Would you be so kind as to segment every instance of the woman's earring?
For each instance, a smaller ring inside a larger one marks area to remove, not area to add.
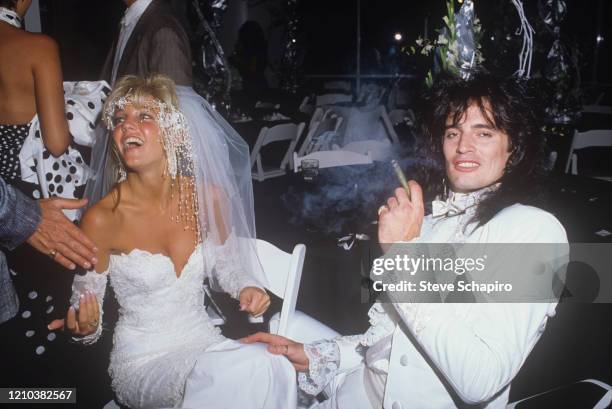
[[[118,169],[118,181],[116,182],[120,183],[126,180],[127,178],[127,173],[122,163],[120,162]]]
[[[116,167],[117,183],[124,182],[127,178],[127,173],[125,167],[117,150],[113,144],[113,148],[112,151],[115,158],[116,163]]]

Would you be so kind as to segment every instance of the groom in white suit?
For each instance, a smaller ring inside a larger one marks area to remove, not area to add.
[[[270,334],[258,333],[246,338],[243,342],[266,342],[271,352],[286,355],[299,372],[299,388],[314,396],[325,390],[330,399],[318,404],[318,408],[350,409],[453,408],[471,404],[484,408],[505,408],[508,400],[510,384],[543,332],[548,318],[554,315],[557,302],[521,303],[448,303],[433,302],[437,294],[418,294],[399,300],[391,292],[391,303],[375,303],[369,312],[371,327],[363,334],[303,344]],[[554,273],[567,257],[567,238],[564,228],[554,216],[538,208],[526,205],[534,188],[540,159],[537,154],[541,143],[537,121],[520,85],[483,74],[476,74],[469,80],[441,80],[431,92],[424,122],[431,157],[445,170],[435,191],[445,199],[432,202],[433,213],[425,216],[422,192],[418,182],[409,181],[409,193],[402,187],[379,210],[379,241],[389,257],[406,253],[407,243],[418,245],[425,243],[557,243],[550,252],[529,258],[523,253],[509,254],[513,271]],[[518,247],[506,244],[503,252],[510,252]]]

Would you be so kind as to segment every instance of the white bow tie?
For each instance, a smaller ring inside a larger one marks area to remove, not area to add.
[[[467,208],[462,208],[451,202],[449,200],[445,201],[438,200],[434,200],[432,203],[432,218],[447,217],[451,217],[465,212]]]

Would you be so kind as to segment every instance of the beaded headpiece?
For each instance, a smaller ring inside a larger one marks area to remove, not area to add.
[[[112,120],[116,111],[125,109],[129,105],[142,107],[152,111],[156,114],[156,121],[160,130],[159,134],[166,158],[166,173],[171,179],[171,193],[173,198],[176,187],[178,187],[179,203],[178,214],[171,218],[178,222],[185,221],[185,230],[193,226],[199,239],[202,228],[199,223],[197,194],[194,180],[195,158],[190,138],[186,119],[182,112],[170,104],[165,103],[153,97],[146,100],[137,100],[131,90],[124,96],[107,102],[103,114],[103,120],[108,130],[112,132],[116,127]]]

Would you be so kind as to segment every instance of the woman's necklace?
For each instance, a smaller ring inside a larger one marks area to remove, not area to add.
[[[22,24],[22,21],[20,16],[14,11],[4,7],[0,7],[0,21],[3,21],[17,28],[21,28]]]

